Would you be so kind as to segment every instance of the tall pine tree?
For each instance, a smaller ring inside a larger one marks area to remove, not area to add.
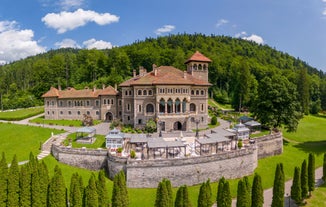
[[[6,207],[7,203],[7,191],[8,173],[8,164],[5,157],[5,153],[3,151],[2,153],[2,157],[0,163],[0,207]]]
[[[291,197],[297,204],[301,203],[302,199],[301,188],[300,168],[299,167],[295,167],[294,172],[293,182],[291,188]]]
[[[101,207],[107,207],[109,204],[109,197],[108,188],[106,184],[105,174],[104,170],[101,170],[99,173],[97,182],[96,183],[97,190],[98,196],[98,206]]]
[[[112,207],[127,207],[129,204],[129,200],[127,188],[125,178],[124,172],[122,171],[119,172],[119,173],[114,176],[113,184],[112,199]]]
[[[255,173],[255,174],[252,187],[252,191],[251,196],[252,196],[251,201],[251,207],[263,207],[264,199],[263,194],[263,190],[262,186],[261,177],[259,174]]]
[[[79,173],[75,173],[73,174],[72,175],[70,185],[70,190],[69,199],[70,207],[82,207],[83,205],[83,195],[82,191],[84,191],[84,189],[80,187],[79,177],[82,177],[77,174]]]
[[[231,207],[232,203],[232,198],[231,196],[229,182],[227,181],[226,180],[223,186],[223,190],[222,194],[223,198],[223,203],[222,207]]]
[[[92,174],[89,180],[88,186],[86,187],[85,192],[85,206],[90,207],[98,207],[98,197],[96,185],[95,176],[96,175]]]
[[[20,206],[23,207],[30,207],[31,205],[31,173],[29,167],[26,165],[22,165],[20,171]]]
[[[38,166],[38,170],[40,183],[39,189],[40,187],[40,203],[41,203],[40,207],[42,206],[45,207],[47,206],[47,194],[49,182],[49,175],[48,170],[46,165],[43,160]],[[37,157],[36,158],[37,160]]]
[[[8,182],[8,196],[7,207],[15,207],[19,206],[19,202],[20,188],[19,184],[20,176],[19,168],[17,158],[15,154],[9,169]]]
[[[174,207],[192,207],[190,200],[189,201],[188,189],[186,185],[182,186],[180,186],[177,192],[175,202]]]
[[[210,180],[205,181],[207,182],[202,183],[199,194],[197,202],[197,206],[200,207],[211,207],[212,205],[211,198],[212,192],[211,194]]]
[[[278,163],[280,164],[277,164],[274,178],[273,193],[272,203],[272,207],[280,207],[284,206],[284,174],[283,167],[282,163]]]
[[[218,185],[217,196],[216,201],[217,207],[222,207],[223,205],[223,193],[225,181],[226,181],[224,177],[223,177],[219,179]]]
[[[64,179],[62,175],[61,169],[56,165],[54,169],[54,174],[49,184],[48,195],[48,207],[65,207],[66,205],[66,189]]]
[[[311,153],[309,153],[308,168],[308,188],[310,195],[313,190],[314,192],[315,180],[315,158],[313,154]]]
[[[169,197],[167,187],[164,181],[164,180],[160,182],[159,182],[156,193],[155,207],[170,207]]]
[[[307,168],[307,164],[306,160],[304,160],[301,166],[301,195],[302,199],[303,199],[307,198],[308,194],[309,190],[308,192],[308,179]]]
[[[248,193],[245,181],[241,179],[238,182],[237,194],[237,198],[236,207],[249,207],[250,205],[250,203],[248,199]]]

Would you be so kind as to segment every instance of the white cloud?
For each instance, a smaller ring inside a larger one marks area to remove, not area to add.
[[[263,38],[257,35],[253,34],[252,35],[247,37],[243,37],[241,38],[246,40],[255,42],[259,44],[264,44],[264,42]]]
[[[69,39],[64,39],[60,42],[56,42],[55,45],[56,47],[61,48],[80,48],[80,47],[75,40]]]
[[[161,35],[163,33],[167,33],[172,31],[176,28],[175,27],[174,25],[164,25],[163,27],[159,28],[156,30],[155,29],[155,33],[158,35]]]
[[[217,22],[216,27],[218,28],[223,25],[229,23],[229,21],[225,19],[221,19]]]
[[[109,13],[102,13],[102,14],[89,10],[77,9],[79,10],[77,10],[73,12],[68,12],[64,11],[59,13],[50,13],[43,17],[42,20],[48,27],[56,29],[59,34],[65,33],[66,32],[70,30],[73,30],[77,28],[85,25],[90,22],[94,22],[99,25],[105,25],[120,21],[119,20],[119,16],[113,15]]]
[[[241,32],[236,34],[235,37],[237,38],[242,37],[247,35],[248,34],[244,31]]]
[[[21,30],[15,21],[0,21],[0,63],[6,63],[24,58],[44,52],[46,49],[38,44],[37,41],[33,40],[34,36],[34,32],[29,29],[25,29]]]
[[[101,40],[97,40],[93,38],[88,40],[87,40],[83,42],[83,45],[88,49],[95,49],[93,48],[100,49],[111,49],[113,47],[111,43],[109,42],[108,42]]]

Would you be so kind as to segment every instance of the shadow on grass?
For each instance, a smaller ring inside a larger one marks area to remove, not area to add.
[[[312,142],[303,142],[298,144],[294,144],[293,146],[298,149],[307,153],[313,153],[317,155],[320,155],[326,152],[326,141],[316,141]]]

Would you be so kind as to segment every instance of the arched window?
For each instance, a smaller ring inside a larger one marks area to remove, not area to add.
[[[194,90],[191,90],[191,95],[194,95]]]
[[[196,95],[199,95],[199,90],[196,90]]]
[[[143,95],[146,96],[147,94],[147,90],[143,90]]]
[[[125,95],[128,96],[128,91],[125,91]]]
[[[203,70],[207,70],[207,67],[205,63],[203,66]]]
[[[194,64],[193,67],[194,70],[197,70],[197,64]]]
[[[172,113],[173,109],[173,104],[172,99],[169,99],[167,102],[167,113]]]
[[[140,97],[142,94],[142,90],[138,90],[138,92],[137,92]]]
[[[163,99],[161,99],[159,105],[159,112],[161,113],[165,113],[165,100]]]
[[[193,103],[191,103],[190,106],[190,112],[196,112],[196,105]]]
[[[146,107],[146,113],[154,113],[154,105],[152,104],[147,104]]]
[[[175,104],[175,113],[180,113],[181,111],[181,104],[179,99],[176,99]]]
[[[202,91],[201,89],[201,95],[204,95],[205,94],[203,89]]]
[[[152,90],[149,90],[148,92],[148,96],[149,94],[151,97],[152,93]]]
[[[198,66],[199,71],[200,70],[202,70],[202,65],[200,63]]]
[[[185,113],[186,111],[186,99],[183,99],[182,104],[182,112]]]

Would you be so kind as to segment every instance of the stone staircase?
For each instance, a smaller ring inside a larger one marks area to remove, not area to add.
[[[51,149],[53,144],[58,145],[60,145],[62,141],[66,138],[69,133],[70,132],[66,132],[66,133],[59,134],[57,135],[53,135],[43,144],[42,145],[42,149],[41,153],[37,156],[38,160],[40,160],[51,154]]]

